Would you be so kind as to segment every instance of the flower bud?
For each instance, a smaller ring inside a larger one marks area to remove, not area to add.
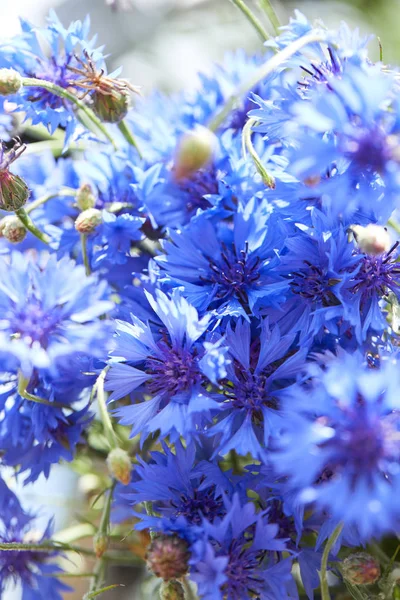
[[[75,229],[79,232],[85,234],[92,233],[96,228],[102,221],[102,214],[100,210],[94,208],[90,208],[86,210],[79,214],[75,222]]]
[[[11,68],[0,68],[0,95],[3,96],[13,95],[19,91],[22,85],[22,79],[20,74],[15,70]]]
[[[130,99],[128,93],[114,91],[109,94],[104,94],[99,91],[95,91],[92,97],[93,99],[93,109],[96,114],[103,122],[112,123],[119,123],[126,115],[130,105]]]
[[[188,567],[188,561],[190,556],[186,542],[175,535],[163,535],[156,536],[152,541],[147,552],[147,565],[157,576],[167,581],[171,579],[178,579],[187,573]]]
[[[22,208],[26,203],[29,197],[30,192],[28,187],[24,180],[20,176],[16,175],[6,169],[4,170],[0,170],[0,209],[12,212]]]
[[[374,583],[379,579],[381,572],[379,562],[372,556],[364,552],[360,552],[351,555],[344,560],[341,566],[343,577],[353,585],[369,585]]]
[[[389,233],[384,227],[374,224],[370,224],[365,227],[358,225],[351,226],[350,229],[353,233],[356,241],[359,247],[362,252],[374,256],[382,254],[390,249],[391,245],[391,241]]]
[[[216,136],[208,129],[198,125],[195,130],[189,132],[183,135],[178,144],[175,153],[174,167],[175,177],[178,180],[189,177],[192,174],[208,164],[211,160],[214,154],[216,146]]]
[[[9,242],[14,243],[19,243],[23,241],[26,237],[27,231],[25,227],[22,223],[19,218],[13,215],[10,215],[3,218],[0,222],[0,232]]]
[[[109,540],[108,536],[104,533],[100,532],[97,532],[93,539],[93,547],[97,558],[101,558],[104,554],[106,551],[108,547]]]
[[[182,585],[177,581],[173,580],[168,582],[164,582],[161,586],[160,593],[160,600],[184,600],[185,596],[184,591]]]
[[[107,465],[110,473],[112,477],[116,479],[124,485],[128,485],[131,480],[132,463],[127,452],[120,448],[114,448],[109,454],[107,458]]]
[[[76,198],[77,204],[80,210],[84,211],[91,208],[95,207],[96,199],[90,184],[82,184],[78,190]]]

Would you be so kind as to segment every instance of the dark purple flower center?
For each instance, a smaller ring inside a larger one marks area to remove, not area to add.
[[[339,302],[331,288],[340,281],[336,279],[332,278],[318,266],[312,264],[308,261],[304,261],[306,268],[291,274],[291,280],[290,285],[293,293],[299,295],[303,298],[319,304],[325,307],[339,304]]]
[[[249,549],[244,548],[244,540],[233,541],[229,556],[229,562],[226,568],[225,573],[228,579],[222,588],[225,600],[242,600],[253,596],[258,598],[263,588],[263,581],[257,572],[260,566],[262,555]]]
[[[146,362],[146,372],[153,376],[148,385],[149,391],[154,395],[162,395],[173,396],[177,394],[191,390],[202,379],[201,374],[198,368],[198,358],[195,353],[184,347],[172,348],[166,342],[162,341],[159,345],[162,354],[162,358],[158,357],[149,357]]]
[[[247,290],[260,279],[260,275],[259,268],[261,259],[253,254],[249,254],[247,244],[245,249],[238,252],[233,244],[232,249],[225,247],[221,255],[221,261],[217,263],[210,261],[211,274],[209,279],[213,283],[218,285],[217,298],[225,298],[232,295],[236,295],[243,302],[247,302]]]
[[[62,312],[61,307],[54,308],[50,311],[46,310],[36,299],[30,297],[24,307],[14,312],[11,317],[9,327],[12,335],[19,334],[24,341],[32,343],[39,342],[42,347],[48,346],[48,339],[50,334],[56,334],[60,327],[60,323],[62,319]]]
[[[200,525],[204,516],[208,521],[213,522],[216,517],[222,517],[226,512],[222,498],[222,496],[215,496],[215,485],[204,490],[193,489],[191,494],[181,494],[179,502],[171,502],[172,506],[176,509],[176,517],[181,515],[185,516],[188,521],[193,524]]]
[[[331,455],[326,475],[320,482],[329,479],[345,468],[347,473],[355,479],[361,475],[372,475],[380,471],[385,477],[390,475],[390,468],[386,474],[386,465],[392,462],[398,462],[400,455],[400,413],[394,413],[383,418],[378,414],[371,416],[362,404],[353,409],[342,409],[348,411],[345,422],[335,426],[335,436],[320,446],[329,451]]]
[[[355,163],[358,168],[375,173],[383,174],[386,169],[387,161],[392,158],[393,150],[386,132],[377,126],[372,132],[370,129],[361,129],[356,136],[345,138],[341,143],[344,155]]]
[[[205,197],[208,195],[216,195],[219,191],[217,172],[214,166],[212,166],[198,170],[188,178],[184,179],[177,184],[179,188],[186,198],[186,211],[189,217],[196,213],[198,209],[204,210],[211,207],[211,202]]]
[[[400,264],[396,262],[397,256],[395,253],[398,245],[398,241],[387,254],[379,256],[373,256],[365,255],[361,260],[361,266],[354,278],[356,282],[351,291],[362,295],[362,301],[364,302],[377,295],[382,297],[386,295],[391,291],[398,293],[398,289],[400,284]]]

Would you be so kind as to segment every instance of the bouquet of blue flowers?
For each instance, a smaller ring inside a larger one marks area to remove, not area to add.
[[[368,39],[343,24],[335,32],[297,12],[287,26],[280,26],[268,0],[260,0],[264,14],[255,15],[243,0],[233,0],[263,38],[257,57],[238,50],[198,82],[198,88],[171,96],[155,93],[144,99],[138,87],[106,68],[103,50],[89,33],[89,19],[64,27],[53,12],[42,29],[21,20],[21,34],[0,43],[1,145],[0,158],[0,597],[6,600],[10,582],[21,585],[23,600],[60,600],[75,576],[87,578],[86,600],[110,590],[117,598],[119,582],[110,580],[110,564],[142,565],[148,569],[142,596],[170,600],[290,600],[300,598],[400,599],[400,566],[396,562],[400,529],[400,248],[400,80],[397,70],[367,57]],[[95,481],[77,519],[67,536],[54,535],[52,523],[39,533],[35,515],[15,494],[15,479],[24,484],[49,476],[52,466],[62,461]],[[76,552],[84,556],[87,568],[81,572],[72,567]]]

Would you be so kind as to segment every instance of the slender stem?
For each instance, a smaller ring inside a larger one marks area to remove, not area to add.
[[[28,230],[36,237],[45,244],[49,244],[50,240],[50,237],[39,229],[36,226],[23,207],[15,211],[15,213],[18,217],[27,230]]]
[[[90,591],[89,593],[84,596],[84,600],[91,600],[96,597],[106,592],[119,587],[124,587],[123,584],[113,584],[111,585],[110,585],[94,591]]]
[[[258,18],[250,9],[243,0],[231,0],[233,4],[234,4],[239,8],[256,30],[263,41],[268,40],[270,36],[268,34],[260,20]]]
[[[70,91],[59,86],[51,82],[34,78],[23,77],[22,81],[23,87],[37,87],[45,89],[58,96],[67,99],[77,106],[86,116],[101,132],[110,142],[116,151],[118,147],[110,133],[102,122],[89,107]]]
[[[400,233],[400,224],[399,224],[393,219],[389,219],[387,224],[391,227],[397,232],[395,233]]]
[[[56,573],[44,573],[42,574],[46,577],[67,578],[89,578],[93,576],[93,572],[77,573],[76,573],[54,572]]]
[[[106,494],[102,513],[100,523],[98,530],[98,534],[103,534],[108,536],[109,532],[111,507],[114,490],[117,482],[114,480],[111,485],[111,486]],[[91,584],[89,592],[92,593],[98,591],[102,585],[104,580],[106,564],[106,560],[104,555],[96,560]]]
[[[120,131],[128,143],[134,147],[138,153],[139,157],[143,159],[143,155],[140,150],[136,140],[132,132],[125,121],[126,120],[123,120],[119,122],[118,127]]]
[[[279,33],[279,29],[281,25],[279,20],[274,9],[270,0],[259,0],[260,7],[264,10],[273,28],[275,33],[277,34]]]
[[[57,139],[52,139],[48,140],[44,140],[28,144],[24,155],[39,153],[50,150],[53,154],[53,156],[58,157],[63,154],[64,146],[64,141]],[[68,147],[68,151],[83,151],[87,148],[85,145],[78,143],[71,143]]]
[[[304,47],[312,43],[320,42],[324,42],[326,37],[323,31],[314,31],[297,39],[271,58],[257,69],[251,78],[246,81],[238,88],[237,92],[228,99],[223,107],[213,118],[209,123],[208,126],[211,131],[216,131],[230,113],[240,102],[243,96],[253,89],[259,82],[264,80],[279,67],[279,66]]]
[[[21,372],[19,372],[18,379],[18,393],[22,398],[41,404],[55,408],[70,408],[70,406],[62,404],[57,402],[53,402],[40,397],[29,393],[26,389],[29,384],[29,380],[24,377]]]
[[[183,577],[180,581],[184,589],[185,595],[185,600],[196,600],[196,596],[194,594],[189,582],[188,581],[187,577]]]
[[[321,563],[320,577],[321,585],[321,600],[330,600],[329,587],[327,579],[327,569],[330,551],[335,544],[341,533],[343,528],[343,523],[340,523],[335,529],[330,537],[327,541],[324,550]]]
[[[267,172],[262,163],[260,158],[253,145],[251,138],[253,125],[257,123],[257,119],[253,118],[249,118],[244,127],[242,132],[243,140],[243,152],[246,158],[246,151],[248,151],[256,167],[262,178],[264,183],[271,189],[275,189],[276,185],[274,177]]]
[[[5,551],[12,551],[21,552],[30,551],[47,553],[62,552],[72,551],[89,556],[95,556],[95,552],[86,548],[65,544],[59,544],[49,541],[51,542],[43,542],[38,544],[22,543],[11,542],[7,543],[0,543],[0,550]]]
[[[112,422],[107,408],[105,396],[104,385],[105,377],[109,367],[106,367],[102,372],[98,378],[96,384],[97,398],[100,414],[104,429],[104,432],[106,436],[111,448],[115,448],[119,447],[118,439],[114,430]]]
[[[48,201],[57,197],[70,196],[75,198],[77,191],[71,188],[62,188],[59,192],[46,195],[39,198],[26,205],[25,208],[26,213],[28,214],[39,207],[48,202]]]
[[[80,236],[83,264],[84,262],[86,276],[90,276],[91,274],[91,270],[88,253],[87,248],[87,235],[81,232]]]

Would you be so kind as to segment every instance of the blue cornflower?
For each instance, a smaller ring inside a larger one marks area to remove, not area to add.
[[[134,392],[133,397],[137,402],[117,409],[115,413],[123,424],[132,426],[132,436],[142,433],[142,441],[149,434],[159,429],[163,437],[168,435],[174,440],[181,435],[189,437],[205,422],[218,407],[213,395],[206,388],[210,386],[210,380],[216,382],[226,370],[212,354],[215,344],[205,344],[206,340],[200,341],[210,322],[210,316],[199,319],[196,309],[177,293],[170,298],[158,290],[154,297],[146,293],[149,302],[155,314],[153,319],[162,321],[162,328],[158,324],[154,328],[131,315],[132,323],[117,320],[116,346],[112,353],[111,367],[107,375],[106,389],[113,391],[110,401],[119,399]],[[150,395],[152,399],[145,399]]]
[[[279,280],[274,271],[278,263],[277,252],[283,245],[285,237],[284,231],[275,217],[269,213],[269,206],[265,203],[259,203],[254,198],[243,207],[239,206],[234,218],[233,226],[227,225],[225,221],[215,223],[205,215],[201,215],[180,232],[170,232],[171,241],[164,242],[165,255],[155,258],[162,269],[161,276],[169,286],[180,287],[189,301],[199,310],[216,309],[222,314],[246,316],[254,311],[258,300],[266,299],[270,295],[279,293],[279,283],[274,287],[269,285]]]
[[[205,600],[241,600],[252,595],[263,600],[285,600],[297,596],[295,583],[291,575],[291,559],[277,561],[276,554],[285,550],[285,540],[277,539],[278,526],[268,522],[266,513],[256,513],[253,503],[242,504],[236,494],[231,502],[226,501],[227,507],[226,516],[213,522],[203,521],[204,541],[195,545],[191,560],[192,567],[191,577],[197,583],[200,596]]]
[[[10,583],[19,583],[22,588],[22,600],[62,600],[64,593],[71,589],[53,576],[56,573],[62,576],[62,571],[54,561],[57,556],[57,552],[42,552],[33,550],[17,551],[8,551],[0,550],[0,593],[4,592],[6,585]],[[27,543],[31,542],[37,544],[47,541],[51,534],[51,523],[38,541],[37,532],[33,532],[33,523],[31,522],[29,527],[22,527],[15,523],[3,521],[0,527],[0,543]]]
[[[135,466],[133,481],[130,486],[129,492],[125,494],[127,500],[132,504],[150,501],[156,514],[161,518],[166,518],[174,522],[181,517],[185,518],[188,524],[201,526],[202,520],[206,519],[211,522],[225,515],[226,511],[223,497],[232,495],[234,488],[228,472],[221,472],[217,463],[199,459],[194,443],[185,448],[178,441],[175,445],[175,454],[163,443],[163,452],[151,452],[151,461],[145,462],[139,459],[139,465]],[[149,527],[148,517],[145,513],[140,513],[141,520],[139,528]],[[150,522],[154,525],[154,517]]]
[[[94,268],[98,268],[104,263],[119,264],[123,264],[127,262],[133,242],[139,241],[143,236],[140,230],[145,220],[144,218],[140,218],[126,213],[120,215],[116,215],[103,209],[102,213],[103,223],[96,229],[96,233],[91,240],[93,253],[92,260]]]
[[[287,250],[282,253],[278,271],[279,275],[285,278],[288,286],[280,310],[275,312],[273,316],[277,321],[282,331],[299,331],[302,338],[310,334],[314,336],[318,335],[324,327],[334,333],[338,333],[338,326],[347,313],[345,293],[351,285],[351,273],[356,267],[358,260],[354,253],[354,244],[349,242],[347,233],[342,226],[335,226],[333,221],[326,218],[320,211],[313,210],[311,214],[313,227],[302,226],[295,235],[287,238],[285,245]],[[272,312],[268,308],[264,311],[272,316]]]
[[[342,520],[346,526],[356,528],[364,541],[399,527],[400,514],[397,501],[400,487],[399,463],[400,453],[399,437],[400,423],[398,393],[398,365],[390,361],[384,362],[380,369],[368,369],[359,354],[344,355],[327,363],[326,369],[315,367],[313,381],[304,386],[294,386],[285,406],[286,412],[287,434],[281,439],[281,447],[273,459],[275,470],[279,475],[287,477],[287,491],[295,494],[298,503],[303,506],[312,505],[318,511],[326,511],[335,525]]]
[[[398,301],[400,296],[400,270],[398,260],[399,254],[397,250],[399,244],[397,241],[388,252],[377,256],[373,256],[359,253],[350,286],[346,295],[346,317],[353,326],[359,343],[363,342],[370,331],[383,332],[388,326],[385,303],[392,293]]]
[[[297,102],[292,108],[298,128],[295,137],[295,146],[289,154],[290,171],[302,180],[320,182],[317,190],[336,215],[352,216],[358,209],[367,214],[373,213],[376,219],[385,222],[395,208],[399,189],[398,162],[397,150],[399,131],[399,104],[394,95],[394,78],[389,74],[384,72],[377,66],[346,63],[341,76],[337,78],[331,77],[327,86],[317,86],[309,95],[309,99]],[[330,179],[343,178],[343,193],[339,195],[330,190]]]
[[[228,355],[232,362],[227,366],[227,376],[222,383],[221,410],[218,416],[218,422],[209,429],[209,435],[218,435],[217,453],[226,454],[231,448],[244,455],[249,453],[256,459],[265,458],[271,437],[277,436],[283,424],[280,406],[280,397],[286,388],[292,384],[303,369],[307,352],[306,348],[300,350],[295,346],[295,334],[281,336],[278,327],[270,328],[268,320],[261,320],[258,328],[252,330],[248,321],[238,320],[234,330],[229,323],[224,340],[229,349]]]
[[[25,377],[29,378],[34,369],[44,369],[54,376],[58,371],[58,365],[81,354],[103,357],[105,343],[109,332],[107,323],[98,319],[103,314],[110,310],[113,306],[109,299],[109,292],[105,283],[99,283],[95,277],[85,277],[84,266],[78,266],[66,257],[57,263],[56,256],[51,256],[43,267],[23,254],[15,252],[11,256],[11,260],[2,259],[0,263],[0,304],[2,315],[0,322],[1,339],[0,344],[0,352],[13,358]]]

